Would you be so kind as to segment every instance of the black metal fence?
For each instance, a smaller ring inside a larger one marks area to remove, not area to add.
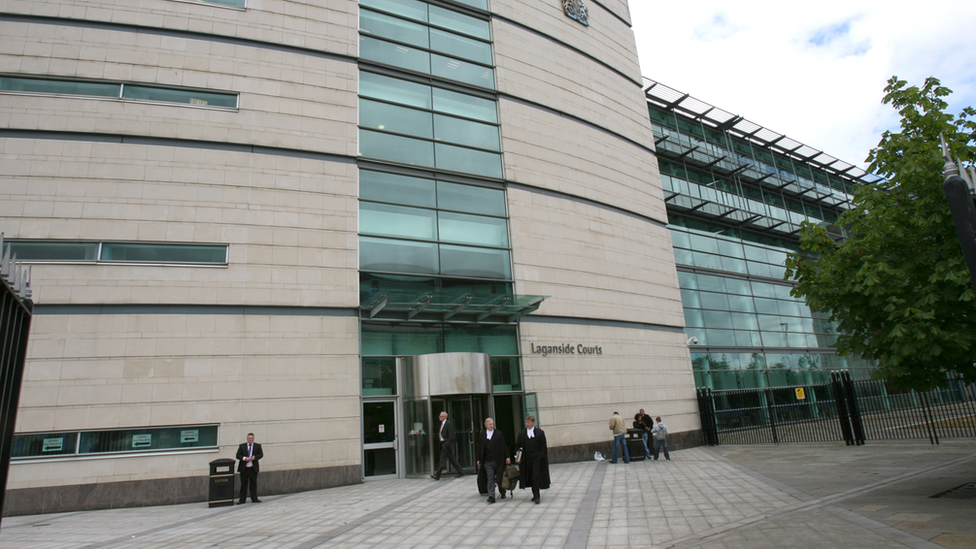
[[[30,297],[29,277],[25,275],[20,265],[10,257],[9,247],[4,251],[2,235],[0,233],[0,252],[3,256],[0,260],[0,436],[0,489],[0,510],[2,507],[14,435],[15,422],[26,355],[32,308]]]
[[[848,445],[862,445],[867,440],[913,439],[928,439],[933,444],[938,444],[941,438],[976,437],[976,388],[951,379],[947,387],[923,392],[896,392],[883,380],[853,380],[846,370],[831,372],[831,382],[813,385],[721,391],[698,388],[698,401],[704,439],[707,445],[731,444],[843,441]]]

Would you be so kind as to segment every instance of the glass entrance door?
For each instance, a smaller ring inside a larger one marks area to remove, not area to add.
[[[489,416],[489,399],[487,395],[460,395],[448,397],[434,397],[431,402],[431,420],[434,458],[433,462],[435,469],[440,459],[440,445],[437,431],[440,425],[439,417],[440,411],[447,411],[455,430],[455,454],[465,473],[473,473],[475,469],[474,443],[475,437],[483,428],[483,420]]]
[[[390,400],[372,400],[363,402],[363,457],[364,477],[397,475],[397,420],[396,399]]]

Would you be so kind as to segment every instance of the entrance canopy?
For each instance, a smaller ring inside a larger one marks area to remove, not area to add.
[[[467,292],[436,291],[422,292],[394,289],[384,289],[364,297],[360,307],[364,319],[376,319],[421,322],[508,323],[514,322],[523,316],[537,310],[547,296],[539,296],[504,294],[477,295]]]

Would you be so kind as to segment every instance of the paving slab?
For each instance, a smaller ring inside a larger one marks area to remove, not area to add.
[[[551,466],[552,488],[542,493],[542,505],[532,504],[530,491],[516,491],[513,497],[490,505],[478,495],[474,476],[451,480],[409,479],[370,480],[363,484],[295,494],[262,497],[263,503],[209,509],[206,503],[11,517],[2,519],[0,549],[95,548],[228,548],[295,549],[373,547],[435,548],[448,547],[574,548],[659,547],[663,548],[788,547],[927,548],[976,546],[976,501],[929,497],[976,480],[976,441],[962,440],[934,446],[918,443],[874,443],[858,447],[830,444],[749,445],[696,448],[672,452],[672,462],[636,461],[629,464],[588,461]]]

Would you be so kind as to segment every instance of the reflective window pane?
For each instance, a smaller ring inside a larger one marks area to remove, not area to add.
[[[457,115],[493,123],[498,123],[497,110],[495,101],[434,87],[432,91],[433,95],[433,110],[444,113]]]
[[[401,272],[408,273],[437,274],[439,265],[436,244],[428,243],[366,237],[360,237],[360,269],[370,271]]]
[[[438,114],[434,116],[434,131],[438,140],[481,148],[496,150],[500,149],[498,128],[499,127]]]
[[[363,58],[419,72],[430,73],[430,54],[426,51],[364,36],[360,36],[360,56]]]
[[[466,277],[511,279],[511,268],[510,255],[507,250],[498,250],[445,245],[440,245],[442,266],[441,273],[445,275],[462,276]]]
[[[500,154],[463,148],[456,146],[438,143],[435,147],[436,155],[436,167],[461,172],[478,174],[496,178],[502,178],[502,167]]]
[[[493,69],[480,65],[436,54],[430,54],[430,71],[425,71],[437,76],[482,87],[494,89],[494,74]]]
[[[481,39],[490,40],[490,31],[489,22],[483,19],[479,19],[437,6],[429,5],[429,20],[431,24]]]
[[[428,109],[431,109],[431,88],[428,86],[372,73],[360,71],[360,95],[381,99],[400,104]]]
[[[360,170],[360,198],[384,201],[410,205],[428,206],[432,207],[436,206],[435,184],[433,180],[371,171]]]
[[[484,10],[488,10],[487,0],[453,0],[459,3]]]
[[[725,294],[706,292],[703,291],[699,293],[702,308],[721,310],[725,311],[729,310],[728,294]]]
[[[124,261],[158,263],[192,263],[225,264],[227,260],[227,247],[223,245],[163,244],[123,243],[111,242],[104,242],[101,248],[101,261]]]
[[[427,166],[434,166],[434,157],[433,142],[385,134],[361,129],[360,134],[360,155],[367,157],[378,158],[408,164]]]
[[[396,359],[392,357],[364,357],[362,360],[362,392],[363,396],[377,396],[392,395],[396,394],[397,385],[396,380]]]
[[[237,94],[218,93],[195,90],[170,89],[124,84],[122,92],[122,98],[196,105],[202,105],[233,108],[237,108]]]
[[[417,0],[360,0],[360,6],[376,8],[388,12],[422,21],[427,21],[427,4]]]
[[[373,101],[365,99],[360,99],[360,125],[374,129],[419,136],[417,137],[433,138],[433,128],[432,113]]]
[[[455,210],[501,216],[506,214],[505,196],[503,190],[469,185],[465,185],[439,181],[437,185],[437,199],[438,207],[442,209]]]
[[[366,234],[375,234],[389,236],[433,240],[437,240],[437,231],[436,212],[432,210],[363,202],[360,205],[360,232]]]
[[[377,37],[385,38],[425,48],[430,47],[427,26],[367,10],[360,10],[360,27],[362,31]]]
[[[95,261],[98,249],[98,242],[52,242],[30,241],[17,242],[5,241],[5,246],[10,245],[11,256],[16,255],[18,261]]]
[[[120,97],[120,83],[101,83],[46,79],[42,78],[33,78],[2,76],[0,80],[0,91],[46,93],[71,95],[109,97]]]
[[[507,221],[502,218],[495,218],[448,212],[440,212],[438,216],[439,222],[440,240],[445,241],[503,247],[508,247]]]
[[[489,43],[475,40],[437,29],[430,29],[430,45],[431,49],[467,59],[477,62],[490,65],[492,63],[491,52],[491,46]]]

